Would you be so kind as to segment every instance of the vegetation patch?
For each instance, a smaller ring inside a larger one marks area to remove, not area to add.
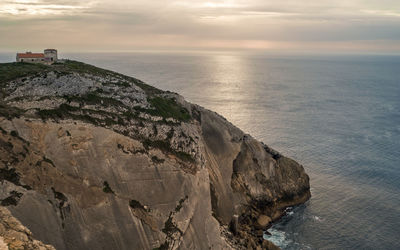
[[[143,141],[143,145],[146,150],[149,150],[151,147],[160,149],[162,151],[167,152],[171,152],[172,150],[172,149],[169,142],[161,140],[154,140],[146,139]]]
[[[0,145],[3,149],[9,151],[7,152],[11,152],[14,146],[13,145],[10,141],[6,141],[0,138]]]
[[[173,222],[172,213],[171,213],[167,220],[164,224],[164,228],[161,230],[168,236],[172,236],[174,233],[179,232],[181,235],[182,233],[182,232]]]
[[[107,181],[104,181],[103,184],[103,192],[108,193],[110,193],[114,194],[114,192],[109,185]]]
[[[183,206],[183,204],[188,198],[187,194],[184,198],[180,199],[178,204],[175,209],[175,212],[179,212]]]
[[[153,249],[154,250],[168,250],[169,248],[169,243],[166,241],[158,247]]]
[[[5,180],[10,182],[14,184],[15,185],[20,186],[26,189],[26,190],[30,190],[32,189],[30,186],[26,185],[22,185],[20,182],[20,177],[18,173],[16,172],[15,168],[1,168],[0,171],[0,181],[4,181]]]
[[[15,168],[6,169],[2,168],[1,170],[0,168],[0,181],[1,181],[5,180],[10,182],[18,186],[21,186],[20,180],[20,176],[19,175],[16,171]]]
[[[177,157],[184,161],[194,163],[195,161],[193,157],[189,154],[185,152],[180,151],[176,151],[174,152]]]
[[[70,60],[66,60],[65,63],[58,65],[54,65],[58,70],[62,70],[75,72],[80,73],[85,73],[103,77],[110,76],[116,77],[124,80],[122,80],[116,83],[107,83],[103,85],[109,85],[113,84],[113,85],[126,87],[130,86],[129,82],[133,83],[144,91],[149,95],[161,93],[162,91],[139,80],[135,78],[124,75],[108,70],[96,67],[95,66],[76,61]]]
[[[55,165],[52,160],[49,159],[44,156],[43,156],[42,160],[36,163],[37,167],[38,166],[40,165],[41,167],[42,162],[45,162],[51,165],[51,166],[55,168]]]
[[[158,164],[164,163],[166,161],[163,159],[161,159],[156,156],[152,156],[151,159],[153,163]]]
[[[95,111],[82,109],[63,103],[65,104],[61,104],[58,108],[52,109],[42,110],[38,110],[37,113],[40,117],[42,120],[51,119],[57,120],[62,119],[70,118],[72,119],[90,123],[96,125],[104,124],[105,125],[111,125],[120,122],[120,120],[115,121],[111,119],[104,120],[93,117],[87,114],[76,114],[71,112],[83,112],[87,113],[90,112],[97,113],[101,112],[103,115],[103,113],[108,114],[107,112]]]
[[[7,133],[6,129],[5,131],[2,127],[0,127],[0,131],[1,131],[3,135],[6,135]]]
[[[115,106],[119,107],[120,106],[124,106],[124,104],[120,101],[110,97],[105,97],[98,94],[98,91],[94,91],[81,96],[64,96],[64,97],[69,103],[73,101],[83,104],[94,105],[111,106]]]
[[[95,66],[76,61],[72,60],[67,60],[62,64],[54,65],[57,70],[61,71],[65,71],[70,72],[70,71],[83,74],[90,74],[100,76],[106,76],[114,73],[111,71],[96,67]]]
[[[131,86],[129,82],[123,81],[119,81],[117,82],[103,82],[102,85],[105,86],[114,86],[129,87]],[[98,89],[101,90],[103,89]]]
[[[59,192],[57,192],[52,186],[51,190],[52,189],[54,196],[54,198],[61,201],[62,203],[62,205],[69,200],[67,198],[63,193]]]
[[[132,83],[139,87],[149,95],[157,94],[162,93],[162,91],[152,86],[148,85],[141,81],[135,78],[127,76],[108,70],[96,67],[95,66],[72,60],[66,60],[62,63],[55,63],[51,65],[48,65],[16,62],[12,63],[0,63],[0,90],[4,87],[7,82],[20,78],[42,74],[47,75],[45,74],[51,71],[55,72],[57,76],[61,76],[66,75],[72,73],[85,74],[89,74],[101,77],[105,77],[110,76],[115,77],[121,79],[121,80],[115,83],[109,83],[118,86],[129,87],[131,82]]]
[[[147,95],[151,95],[158,94],[162,93],[162,91],[154,87],[143,82],[139,80],[134,78],[130,78],[130,80],[134,82],[136,86],[140,87],[143,91],[145,91]]]
[[[147,99],[149,100],[147,101],[151,104],[154,109],[147,109],[146,112],[153,116],[159,116],[165,118],[173,118],[179,121],[187,121],[191,119],[191,117],[188,111],[183,107],[177,103],[174,99],[170,98],[165,98],[157,96],[155,97]]]
[[[9,120],[10,120],[13,118],[19,118],[24,112],[24,111],[18,108],[12,107],[3,103],[0,102],[0,116],[4,117]]]
[[[52,189],[54,196],[55,199],[57,200],[58,204],[56,204],[57,208],[59,209],[61,221],[62,221],[62,226],[64,229],[64,221],[66,216],[65,211],[69,212],[70,207],[68,206],[70,205],[66,205],[68,200],[68,199],[63,193],[56,191],[52,186],[51,190]]]
[[[131,208],[136,209],[141,209],[145,210],[144,206],[138,201],[136,200],[130,200],[129,205]]]
[[[128,120],[140,119],[139,116],[138,112],[134,111],[124,111],[122,115]]]
[[[193,162],[195,161],[193,157],[189,154],[181,151],[177,151],[173,149],[168,141],[158,140],[154,140],[145,139],[142,143],[146,150],[149,150],[149,148],[157,148],[164,152],[164,153],[168,153],[172,154],[176,156],[180,159],[187,162]]]
[[[26,141],[26,140],[19,136],[18,132],[14,130],[10,132],[10,135],[16,138],[17,138],[23,142],[28,144],[29,146],[29,142]]]
[[[80,109],[76,107],[74,107],[64,103],[65,104],[61,104],[58,108],[54,109],[40,110],[36,113],[44,120],[49,118],[58,119],[66,118],[67,116],[70,112],[79,111]]]
[[[14,130],[10,132],[10,135],[14,137],[18,137],[18,132]]]
[[[0,87],[4,87],[4,84],[8,82],[16,79],[49,71],[50,67],[46,65],[40,64],[38,64],[14,62],[15,63],[4,63],[0,64]]]
[[[0,204],[3,206],[9,206],[11,205],[16,206],[23,195],[23,194],[16,191],[11,191],[10,194],[10,196],[2,200],[1,200]]]

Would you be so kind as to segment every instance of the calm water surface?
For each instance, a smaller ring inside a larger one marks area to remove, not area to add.
[[[288,156],[302,163],[311,177],[312,199],[305,204],[295,208],[269,231],[272,235],[267,237],[284,249],[400,249],[400,57],[391,56],[284,56],[248,55],[224,52],[196,54],[144,53],[64,54],[60,56],[87,62],[133,76],[162,89],[180,93],[188,100],[220,113],[243,130]],[[11,61],[15,55],[2,53],[0,61]]]

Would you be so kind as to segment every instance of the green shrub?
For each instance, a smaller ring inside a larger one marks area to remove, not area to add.
[[[15,79],[20,78],[45,72],[49,70],[50,68],[49,66],[41,64],[23,63],[19,63],[15,62],[13,63],[1,63],[0,66],[0,87],[1,87],[6,83]]]
[[[172,148],[169,142],[170,141],[154,140],[154,141],[147,139],[145,139],[142,143],[146,150],[149,150],[150,147],[157,148],[164,152],[165,153],[170,153],[176,156],[180,159],[187,162],[193,162],[195,161],[193,157],[189,154],[181,151],[177,151]]]
[[[103,184],[103,192],[108,193],[113,193],[114,195],[114,192],[109,185],[107,181],[104,181]]]
[[[188,111],[183,107],[177,103],[174,99],[170,99],[156,96],[157,97],[149,98],[148,100],[150,104],[155,108],[146,110],[146,112],[154,116],[160,116],[164,118],[173,118],[180,121],[187,121],[191,119],[191,117]]]
[[[129,205],[131,208],[136,209],[141,209],[145,210],[144,206],[138,201],[136,200],[130,200]]]
[[[166,160],[162,159],[161,159],[156,156],[152,156],[151,158],[152,162],[157,163],[155,164],[160,164],[164,162]]]

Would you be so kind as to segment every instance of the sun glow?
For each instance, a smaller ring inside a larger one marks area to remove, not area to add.
[[[386,51],[395,52],[399,51],[400,1],[392,0],[370,0],[366,1],[356,0],[309,0],[305,1],[287,0],[283,1],[277,0],[169,0],[165,1],[153,0],[0,0],[0,48],[15,49],[22,47],[42,47],[44,43],[54,43],[72,49],[86,50],[179,49],[229,49],[290,50],[303,51],[308,50],[314,53],[316,50],[359,51],[374,52]],[[23,39],[28,33],[31,39]]]
[[[237,8],[244,7],[244,5],[235,4],[230,2],[206,2],[201,5],[202,7],[211,8]]]

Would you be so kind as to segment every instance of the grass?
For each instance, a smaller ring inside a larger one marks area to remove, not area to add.
[[[65,63],[61,64],[54,65],[55,68],[61,71],[72,71],[78,73],[84,73],[96,75],[100,76],[104,76],[116,74],[114,72],[91,65],[76,61],[72,60],[66,60]]]
[[[195,161],[193,157],[189,154],[181,151],[177,151],[173,149],[168,141],[158,140],[154,140],[154,141],[147,139],[145,139],[142,143],[146,150],[149,150],[150,147],[157,148],[164,152],[165,153],[170,153],[176,156],[180,159],[187,162],[193,162]]]
[[[121,78],[126,81],[134,83],[135,85],[139,87],[149,95],[162,93],[162,91],[139,80],[133,77],[127,76],[119,73],[104,69],[99,68],[92,65],[86,64],[81,62],[70,60],[66,60],[64,64],[55,65],[57,69],[71,71],[79,73],[85,73],[100,76],[107,76],[111,75],[112,76]],[[130,84],[123,81],[119,81],[121,82],[113,83],[114,85],[126,87],[130,86]]]
[[[0,63],[0,88],[4,87],[4,84],[12,80],[16,79],[35,75],[40,73],[44,73],[48,72],[53,71],[59,76],[61,76],[69,73],[90,74],[103,77],[110,76],[118,77],[123,79],[126,81],[131,82],[138,86],[142,89],[148,94],[152,94],[161,93],[162,91],[156,88],[146,84],[138,79],[120,74],[115,72],[84,63],[72,60],[67,60],[63,63],[55,63],[52,65],[48,65],[28,63],[17,62],[9,63]],[[119,82],[114,85],[129,87],[129,83],[122,81]]]
[[[76,107],[71,106],[67,104],[62,104],[57,108],[55,109],[40,110],[36,113],[43,119],[50,118],[56,119],[57,118],[65,118],[70,112],[79,111],[80,109]]]
[[[167,118],[173,118],[180,121],[187,121],[191,119],[191,117],[189,113],[185,108],[180,105],[173,99],[165,98],[157,96],[155,97],[149,98],[148,101],[152,106],[155,109],[148,109],[147,112],[152,115],[155,116],[160,116],[166,119]]]
[[[49,66],[40,64],[24,63],[19,63],[13,62],[15,63],[4,63],[0,64],[0,86],[3,87],[3,83],[4,84],[15,79],[25,77],[48,71],[51,69]]]
[[[162,91],[156,88],[141,81],[137,79],[133,78],[127,78],[129,79],[135,83],[135,85],[139,87],[149,95],[159,94],[163,92]]]
[[[166,98],[154,95],[162,93],[162,91],[144,83],[140,80],[111,71],[80,62],[66,59],[65,63],[59,64],[48,65],[25,63],[4,63],[0,64],[0,88],[3,96],[5,96],[4,87],[7,82],[20,78],[24,78],[41,74],[44,78],[48,72],[53,71],[59,76],[72,73],[87,74],[103,77],[111,76],[120,78],[121,80],[114,84],[123,87],[127,87],[132,83],[138,86],[146,92],[148,96],[148,101],[151,105],[153,109],[140,109],[139,111],[147,113],[153,116],[159,116],[165,119],[172,118],[181,121],[187,121],[191,119],[189,112],[172,98]],[[124,106],[123,103],[113,98],[101,96],[101,92],[95,91],[82,96],[66,96],[67,102],[75,101],[79,103],[107,106]],[[4,104],[0,104],[0,115],[10,118],[16,117],[22,113],[19,109],[12,109]],[[49,116],[61,118],[64,117],[59,113],[65,111],[61,109],[52,113],[46,111],[42,112],[41,116]]]
[[[125,125],[125,121],[123,115],[120,115],[99,110],[83,109],[69,105],[70,104],[62,103],[59,107],[54,109],[38,110],[37,115],[43,120],[49,119],[53,119],[56,121],[60,119],[64,119],[68,118],[85,122],[92,124],[96,126],[102,125],[103,126],[109,126],[117,124],[120,125]],[[104,116],[104,119],[100,119],[92,116],[90,116],[95,114]]]
[[[124,106],[124,104],[120,101],[109,97],[105,97],[98,95],[98,91],[94,92],[91,92],[81,96],[64,96],[64,97],[69,103],[73,101],[83,104],[93,105],[112,106]]]
[[[97,90],[81,96],[63,96],[67,103],[61,104],[58,108],[37,110],[37,114],[42,120],[51,119],[58,120],[67,118],[87,122],[98,126],[100,125],[109,127],[116,124],[125,126],[127,121],[134,120],[142,120],[139,115],[139,111],[155,116],[162,117],[165,123],[167,118],[172,118],[178,121],[185,122],[191,119],[190,113],[173,98],[167,98],[155,95],[163,92],[134,78],[103,69],[80,62],[70,60],[66,60],[65,63],[49,65],[22,63],[10,63],[0,64],[0,87],[9,81],[19,78],[23,78],[40,74],[45,78],[47,72],[53,71],[59,76],[71,73],[88,74],[104,77],[111,76],[122,79],[116,84],[126,88],[130,83],[134,83],[145,91],[148,96],[148,101],[151,106],[149,109],[136,108],[136,110],[128,108],[120,101],[110,97],[103,96],[103,92]],[[190,154],[172,149],[168,139],[173,136],[173,131],[169,132],[167,140],[163,141],[159,140],[153,141],[146,139],[142,144],[147,148],[151,147],[158,148],[163,151],[173,154],[183,161],[194,162],[193,158]],[[71,102],[77,102],[82,106],[86,104],[91,105],[99,105],[109,107],[123,108],[124,112],[120,115],[108,112],[84,109],[70,105]],[[10,119],[22,115],[25,111],[2,104],[0,99],[0,115]],[[161,163],[162,160],[156,158],[152,159],[155,163]],[[101,119],[93,116],[94,114],[101,115]],[[4,92],[2,88],[0,90]]]

